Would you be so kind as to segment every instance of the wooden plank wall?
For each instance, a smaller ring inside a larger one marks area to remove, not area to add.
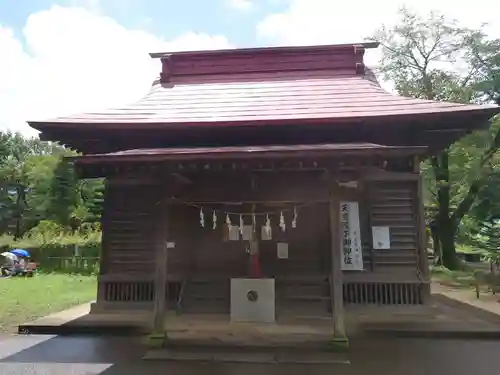
[[[155,231],[154,218],[156,214],[155,210],[158,197],[153,186],[125,185],[108,184],[106,188],[105,204],[103,216],[103,257],[105,274],[152,274],[154,267],[154,248]]]
[[[373,250],[373,271],[377,273],[396,273],[401,272],[411,274],[415,274],[418,268],[417,213],[417,198],[416,193],[417,181],[383,181],[378,182],[369,182],[368,187],[368,219],[371,226],[390,226],[391,248],[386,250],[379,249]]]
[[[284,233],[279,227],[279,212],[269,216],[271,221],[272,229],[272,240],[260,241],[260,249],[261,265],[263,273],[268,276],[302,274],[328,273],[327,269],[322,270],[328,263],[328,247],[321,246],[329,241],[327,230],[328,220],[324,208],[316,204],[299,210],[297,224],[297,228],[292,228],[293,208],[289,207],[284,211],[287,227]],[[204,211],[205,215],[205,228],[201,227],[199,220],[199,209],[183,206],[179,206],[186,217],[185,225],[189,230],[189,235],[192,239],[189,257],[191,257],[191,271],[193,275],[204,276],[221,276],[244,277],[248,275],[248,255],[245,250],[249,245],[248,241],[230,241],[224,240],[226,229],[224,209],[219,211],[217,228],[213,231],[211,212],[208,205]],[[289,246],[289,260],[277,260],[277,242],[287,242]],[[257,228],[265,224],[265,216],[256,216]],[[239,224],[239,215],[232,215],[231,219],[234,226]],[[251,215],[244,216],[245,225],[251,225]],[[236,206],[228,206],[227,210],[236,211],[243,209]],[[277,211],[273,206],[261,209],[268,211]],[[245,212],[251,210],[246,207]],[[325,254],[321,255],[322,249]]]
[[[328,214],[328,204],[311,204],[298,209],[297,225],[295,229],[290,226],[293,218],[293,211],[284,212],[285,221],[287,226],[284,233],[279,226],[279,213],[270,217],[273,227],[272,241],[261,241],[261,259],[264,270],[268,275],[283,278],[295,278],[293,277],[327,275],[329,271],[330,249],[329,243],[330,239],[328,228],[329,223]],[[277,245],[280,241],[288,244],[288,259],[277,259]]]
[[[160,207],[159,203],[163,190],[157,185],[123,184],[108,184],[106,190],[106,196],[103,220],[103,274],[111,275],[116,274],[129,274],[154,275],[154,255],[156,232],[162,224],[157,222]],[[168,212],[169,228],[168,241],[173,241],[176,245],[174,249],[169,250],[168,270],[170,279],[180,279],[190,269],[190,255],[197,236],[192,233],[193,227],[185,224],[192,221],[192,211],[187,211],[185,206],[171,205]]]
[[[225,218],[219,211],[217,217],[217,225],[214,230],[212,226],[212,206],[208,205],[204,207],[205,227],[202,227],[200,221],[200,209],[196,207],[192,207],[180,204],[177,209],[183,212],[185,219],[184,223],[185,229],[184,235],[177,235],[178,238],[182,237],[191,239],[189,247],[189,275],[195,277],[217,277],[231,276],[236,277],[245,275],[246,256],[243,241],[223,241],[225,228]],[[238,221],[238,218],[233,215],[232,219],[235,225]]]
[[[366,183],[366,197],[359,201],[365,271],[364,280],[370,273],[387,274],[415,274],[418,267],[416,201],[417,182],[382,181]],[[161,189],[152,185],[109,185],[106,194],[105,212],[103,218],[103,274],[145,274],[152,275],[154,260],[153,254],[157,212]],[[225,218],[219,216],[217,230],[211,228],[211,213],[209,206],[205,211],[206,226],[202,229],[199,222],[199,208],[174,203],[170,208],[170,240],[176,242],[176,248],[169,253],[169,274],[181,277],[188,274],[215,275],[225,273],[235,276],[245,276],[247,264],[246,243],[242,241],[223,241],[223,234]],[[273,227],[273,241],[261,241],[261,255],[263,271],[270,276],[291,276],[295,274],[328,274],[329,247],[328,219],[326,206],[318,203],[300,209],[296,229],[291,229],[292,212],[285,212],[288,228],[284,233],[278,228],[279,214],[271,216]],[[371,242],[371,226],[389,226],[391,234],[391,250],[373,250]],[[276,243],[280,241],[289,242],[289,260],[279,260],[276,256]],[[238,216],[232,218],[233,224],[238,225]],[[258,225],[263,225],[264,218],[260,218]],[[234,211],[238,208],[227,207]]]

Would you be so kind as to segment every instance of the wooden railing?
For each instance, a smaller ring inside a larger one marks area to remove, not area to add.
[[[423,304],[423,288],[425,284],[421,283],[366,283],[345,283],[343,287],[344,303],[349,304],[366,304],[389,305],[416,305]]]
[[[423,304],[426,284],[422,281],[408,282],[398,282],[382,281],[376,282],[354,281],[345,281],[343,287],[343,296],[345,304],[357,304],[361,305],[365,304],[388,305],[418,305]],[[126,302],[149,303],[153,301],[154,297],[154,286],[151,275],[117,275],[115,276],[101,276],[100,279],[102,293],[101,298],[106,302]],[[186,285],[186,279],[173,281],[181,286],[180,287],[175,302],[175,307],[176,311],[181,312]]]
[[[108,282],[103,284],[104,292],[104,300],[111,302],[148,302],[153,301],[154,295],[154,286],[152,282],[146,282]]]

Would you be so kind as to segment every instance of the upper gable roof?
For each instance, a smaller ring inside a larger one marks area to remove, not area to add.
[[[162,60],[162,71],[159,79],[155,81],[150,92],[143,98],[135,103],[118,108],[57,118],[45,121],[29,121],[30,125],[39,130],[54,128],[70,129],[83,126],[94,129],[135,129],[216,126],[291,124],[308,123],[327,124],[374,119],[379,120],[392,118],[413,119],[417,116],[429,116],[441,119],[450,115],[469,116],[479,116],[486,120],[500,111],[499,107],[450,103],[408,98],[391,94],[382,89],[364,65],[363,58],[365,49],[377,47],[378,43],[297,47],[285,47],[151,54]]]

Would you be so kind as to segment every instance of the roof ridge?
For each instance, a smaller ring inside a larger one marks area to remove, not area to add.
[[[250,48],[232,48],[205,50],[177,51],[149,53],[152,58],[159,58],[181,56],[200,57],[204,57],[217,55],[221,56],[249,54],[249,55],[262,54],[268,54],[292,52],[309,52],[326,51],[333,52],[346,49],[351,49],[355,47],[361,47],[368,49],[377,48],[380,43],[376,41],[372,42],[363,42],[355,43],[333,44],[309,45],[283,46],[254,47]]]
[[[309,47],[262,49],[240,50],[230,50],[224,53],[220,51],[211,52],[169,54],[161,56],[162,68],[159,79],[163,83],[167,83],[178,77],[201,77],[209,75],[218,75],[230,77],[237,75],[253,73],[271,73],[278,74],[288,72],[296,72],[305,71],[310,73],[316,71],[326,71],[349,70],[353,74],[365,74],[365,66],[363,60],[365,44],[352,45]]]

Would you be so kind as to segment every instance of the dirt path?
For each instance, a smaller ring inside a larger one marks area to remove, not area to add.
[[[438,283],[433,283],[431,286],[431,292],[436,295],[442,295],[457,302],[460,302],[467,306],[473,307],[492,314],[498,315],[500,320],[500,295],[494,295],[490,292],[481,292],[479,298],[477,298],[476,291],[471,288],[462,288],[445,285]]]

